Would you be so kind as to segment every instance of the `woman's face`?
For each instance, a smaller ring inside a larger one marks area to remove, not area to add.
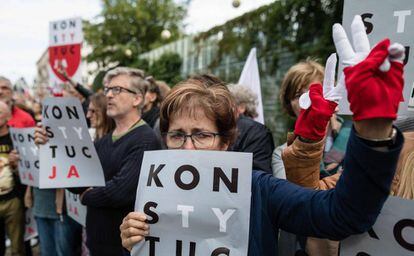
[[[168,148],[173,149],[182,149],[193,150],[197,149],[210,150],[217,150],[226,151],[229,145],[222,142],[217,128],[215,122],[209,119],[202,110],[197,110],[195,115],[192,116],[184,114],[179,116],[173,116],[170,120],[168,133],[165,137],[165,141]],[[192,135],[192,137],[182,137],[185,135]]]
[[[87,117],[89,119],[91,127],[93,128],[97,128],[98,125],[97,110],[94,104],[91,102],[89,105],[86,118]]]

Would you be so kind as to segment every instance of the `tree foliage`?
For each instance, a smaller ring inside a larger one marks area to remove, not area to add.
[[[253,46],[258,48],[259,58],[264,56],[273,64],[267,72],[272,74],[277,68],[277,63],[279,58],[278,53],[282,49],[293,54],[296,60],[300,60],[309,56],[325,59],[334,49],[331,37],[332,25],[336,22],[341,22],[342,12],[343,0],[279,0],[269,5],[261,7],[254,11],[246,13],[239,17],[229,21],[223,25],[215,27],[204,33],[202,33],[194,40],[201,41],[211,36],[222,32],[223,38],[219,42],[219,48],[218,53],[210,67],[218,66],[225,55],[229,55],[239,60],[243,60]]]
[[[105,68],[109,65],[121,65],[138,67],[137,58],[138,54],[143,53],[163,44],[176,40],[182,35],[182,22],[186,13],[186,6],[177,4],[174,0],[159,0],[155,1],[141,0],[103,0],[102,4],[103,8],[101,14],[96,19],[100,21],[94,23],[86,21],[84,25],[85,38],[92,51],[87,58],[87,62],[96,62],[100,69]],[[171,33],[170,39],[163,39],[160,34],[164,29],[168,29]]]
[[[175,53],[169,53],[167,52],[160,56],[160,58],[152,63],[149,68],[149,74],[153,75],[157,80],[161,80],[172,86],[179,82],[182,78],[180,74],[182,64],[182,60],[179,54]]]

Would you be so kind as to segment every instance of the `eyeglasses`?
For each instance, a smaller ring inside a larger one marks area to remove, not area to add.
[[[114,86],[112,87],[104,87],[103,92],[105,96],[110,92],[108,91],[112,91],[113,95],[118,95],[123,91],[133,94],[137,94],[136,92],[126,88],[119,86]]]
[[[0,86],[0,90],[2,90],[7,91],[5,90],[9,91],[12,89],[8,86]]]
[[[202,132],[197,132],[190,134],[186,134],[182,132],[177,131],[173,131],[173,132],[162,133],[165,137],[166,143],[168,148],[173,149],[177,149],[182,147],[185,143],[187,139],[187,138],[191,138],[191,140],[193,144],[196,149],[207,149],[213,146],[214,145],[215,137],[220,135],[219,133],[200,131]]]

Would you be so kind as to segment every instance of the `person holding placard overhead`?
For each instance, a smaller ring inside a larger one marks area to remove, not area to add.
[[[345,159],[345,169],[334,190],[316,191],[303,188],[258,170],[252,172],[249,249],[248,256],[277,256],[277,229],[282,229],[295,234],[340,240],[350,235],[365,232],[373,225],[389,193],[391,184],[399,154],[403,144],[402,133],[392,126],[392,122],[396,117],[403,87],[403,65],[394,60],[397,54],[401,54],[400,48],[395,52],[389,51],[390,41],[384,40],[371,50],[369,54],[346,68],[344,80],[353,113],[354,122]],[[173,88],[161,106],[160,128],[168,148],[183,149],[226,150],[233,141],[236,133],[236,123],[235,104],[229,92],[222,83],[211,83],[212,79],[205,79],[199,77],[184,81]],[[318,143],[314,139],[324,133],[329,120],[336,108],[336,102],[325,99],[321,84],[312,84],[309,92],[311,103],[308,109],[301,112],[295,128],[295,134],[308,143]],[[123,246],[129,249],[150,233],[150,225],[146,224],[147,216],[139,212],[131,212],[125,218],[120,228]],[[379,69],[382,62],[389,60],[387,69]],[[346,37],[340,43],[349,45]],[[384,101],[384,94],[390,96]],[[354,42],[359,36],[354,36]]]

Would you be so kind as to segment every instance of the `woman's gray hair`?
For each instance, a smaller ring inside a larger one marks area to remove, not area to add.
[[[229,84],[228,87],[235,100],[237,106],[244,104],[245,108],[245,112],[243,114],[251,118],[254,118],[258,116],[257,109],[256,110],[258,103],[258,98],[256,94],[249,88],[245,86],[238,84]]]
[[[130,79],[129,86],[128,84],[129,89],[137,93],[141,94],[143,99],[141,104],[138,107],[139,111],[141,112],[144,105],[145,97],[145,95],[150,85],[148,81],[146,80],[145,79],[145,72],[142,70],[133,68],[125,67],[118,67],[116,68],[111,70],[107,72],[104,78],[103,83],[106,87],[108,85],[113,78],[118,76],[121,75],[126,75],[131,78]]]

